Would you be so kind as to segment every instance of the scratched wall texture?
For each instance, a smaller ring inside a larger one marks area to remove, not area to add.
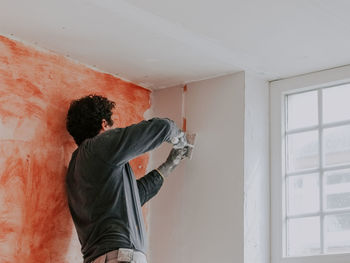
[[[72,152],[76,147],[65,128],[65,117],[70,100],[92,93],[104,95],[117,103],[117,109],[114,115],[116,125],[122,127],[142,120],[144,113],[150,106],[149,91],[133,84],[121,80],[110,75],[99,72],[55,54],[39,50],[16,41],[0,36],[0,263],[20,262],[33,263],[50,262],[61,263],[82,262],[80,247],[67,206],[64,187],[64,180],[68,163]],[[131,162],[136,175],[140,177],[144,174],[149,157],[145,155]]]

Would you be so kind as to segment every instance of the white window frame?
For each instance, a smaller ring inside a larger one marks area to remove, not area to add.
[[[270,150],[271,186],[271,259],[272,263],[350,263],[350,253],[342,254],[293,257],[284,257],[284,250],[283,243],[285,235],[284,231],[283,220],[285,215],[283,209],[283,205],[285,201],[285,196],[283,188],[284,184],[284,173],[285,161],[283,152],[285,148],[284,141],[285,128],[284,123],[285,112],[284,107],[284,100],[286,94],[302,92],[349,83],[350,83],[350,65],[342,67],[304,75],[282,80],[274,81],[270,83],[270,140],[271,146]]]

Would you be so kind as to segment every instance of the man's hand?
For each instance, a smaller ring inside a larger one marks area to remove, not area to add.
[[[179,134],[175,137],[174,136],[171,140],[172,145],[173,143],[173,148],[176,149],[184,148],[187,144],[186,134],[182,131],[180,130]]]
[[[188,149],[187,147],[185,148],[181,148],[177,149],[173,148],[170,152],[170,153],[167,159],[163,164],[158,167],[158,171],[165,177],[168,177],[169,175],[175,168],[180,162],[180,161],[186,157],[187,156],[185,156]]]

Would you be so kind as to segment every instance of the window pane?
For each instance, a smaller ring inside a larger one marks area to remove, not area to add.
[[[288,243],[287,250],[288,256],[299,256],[320,254],[320,221],[319,217],[310,217],[306,218],[290,219],[288,223]]]
[[[317,91],[311,91],[313,92],[308,92],[292,95],[287,95],[287,106],[288,104],[287,113],[287,130],[301,128],[314,125],[317,125],[318,121],[318,100]]]
[[[335,171],[325,173],[325,184],[324,188],[325,202],[325,207],[327,210],[344,209],[350,208],[350,169],[345,170]]]
[[[319,204],[320,206],[319,197],[319,174],[308,174],[310,175],[291,176],[287,178],[288,199],[288,214],[292,215],[304,213],[316,212],[319,211]]]
[[[346,126],[342,126],[334,128],[329,128],[324,130],[324,141],[325,163],[327,165],[332,165],[350,163],[350,126],[348,125]]]
[[[312,131],[310,132],[305,132],[296,134],[288,135],[287,138],[287,169],[289,172],[307,169],[313,168],[317,168],[319,160],[318,157],[318,131]]]
[[[325,217],[325,248],[328,253],[339,253],[350,252],[350,214],[343,214],[339,215],[331,215]]]
[[[346,120],[350,120],[350,105],[349,101],[350,95],[350,85],[348,84],[340,86],[337,87],[327,88],[323,90],[323,122],[326,123]]]

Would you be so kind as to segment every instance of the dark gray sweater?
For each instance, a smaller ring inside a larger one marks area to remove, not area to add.
[[[163,183],[163,178],[155,169],[137,181],[129,164],[130,160],[155,148],[165,141],[170,141],[170,139],[178,134],[178,129],[172,120],[155,118],[124,128],[117,128],[109,130],[83,142],[72,155],[67,174],[66,183],[69,207],[82,248],[84,263],[89,262],[106,252],[120,248],[131,248],[146,253],[146,238],[141,206],[154,196],[159,190]]]

